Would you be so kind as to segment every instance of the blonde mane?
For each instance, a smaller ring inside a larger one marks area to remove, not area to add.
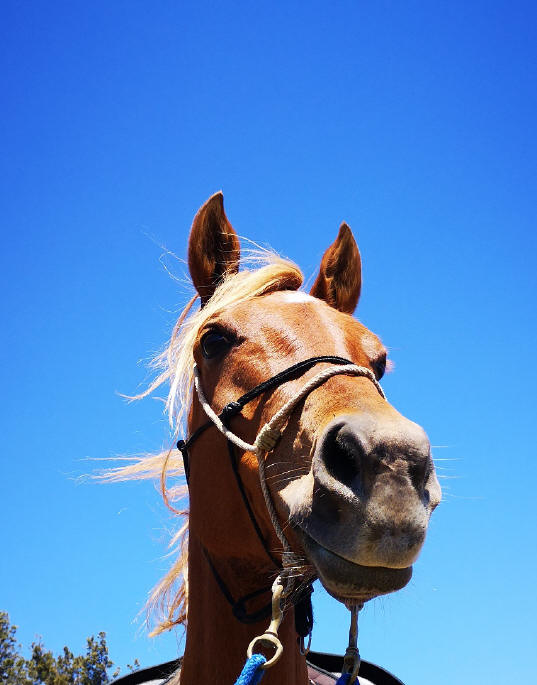
[[[170,384],[165,407],[174,440],[186,429],[186,419],[192,400],[193,378],[193,350],[200,331],[211,318],[231,306],[272,292],[284,290],[297,290],[303,282],[302,272],[295,264],[269,251],[252,253],[248,261],[254,268],[244,269],[235,274],[227,275],[205,306],[197,311],[191,311],[198,296],[193,297],[185,307],[174,327],[169,342],[165,348],[151,363],[151,367],[157,371],[157,376],[145,391],[128,399],[137,400],[146,397],[165,383]],[[127,458],[128,464],[104,471],[98,478],[110,482],[143,479],[160,479],[160,490],[166,505],[177,515],[183,518],[183,523],[172,536],[169,543],[170,555],[177,555],[169,571],[151,591],[146,607],[149,616],[155,616],[155,626],[150,634],[155,635],[181,624],[186,626],[188,602],[187,548],[188,532],[188,493],[184,478],[182,458],[178,450],[174,447],[155,455]],[[167,477],[181,479],[180,483],[168,488]]]

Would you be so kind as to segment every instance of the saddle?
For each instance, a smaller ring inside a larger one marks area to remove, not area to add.
[[[326,653],[310,651],[307,658],[308,676],[312,685],[333,685],[341,674],[343,663],[343,656]],[[181,666],[182,658],[174,660],[133,672],[112,681],[111,685],[166,685]],[[359,685],[405,685],[399,679],[381,667],[362,659],[359,672]]]

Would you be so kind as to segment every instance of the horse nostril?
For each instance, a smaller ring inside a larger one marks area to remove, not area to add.
[[[410,421],[402,419],[381,422],[370,414],[361,413],[354,416],[342,417],[327,427],[318,447],[314,463],[314,475],[318,483],[331,493],[343,494],[338,484],[350,489],[356,496],[365,500],[375,492],[396,487],[410,492],[409,486],[423,498],[426,486],[434,469],[430,455],[429,441],[423,429]]]
[[[360,463],[364,457],[364,451],[363,447],[355,434],[344,425],[339,425],[332,428],[326,436],[323,442],[321,455],[327,472],[336,480],[348,486],[353,485],[360,474]]]
[[[407,438],[401,445],[401,450],[404,454],[408,467],[408,473],[414,487],[419,491],[423,491],[430,476],[434,468],[430,452],[430,443],[424,431],[419,427],[413,428],[408,431]]]
[[[431,468],[430,459],[424,459],[422,454],[415,459],[409,459],[409,464],[408,469],[410,478],[414,487],[419,491],[423,490],[430,474]]]

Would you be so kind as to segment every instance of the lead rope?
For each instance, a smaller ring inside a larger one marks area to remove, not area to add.
[[[207,401],[203,391],[198,368],[194,363],[194,382],[199,401],[207,416],[227,439],[241,449],[254,453],[257,459],[260,483],[268,513],[277,536],[283,546],[282,571],[272,586],[272,619],[267,631],[250,642],[247,652],[248,659],[235,685],[257,685],[263,676],[264,672],[278,661],[283,651],[283,646],[277,635],[283,614],[282,603],[292,590],[295,583],[290,570],[304,564],[304,559],[293,552],[280,524],[272,498],[266,482],[266,454],[274,448],[280,438],[284,424],[299,402],[305,398],[310,392],[333,376],[343,374],[367,377],[375,386],[380,395],[385,399],[385,393],[370,369],[352,364],[325,369],[314,376],[261,428],[253,444],[247,443],[226,427]],[[351,685],[356,682],[360,661],[357,645],[357,620],[358,608],[354,606],[351,610],[351,625],[349,633],[349,644],[344,661],[344,670],[336,685]],[[268,660],[262,655],[252,652],[257,643],[274,649],[274,655]]]
[[[351,617],[349,633],[349,642],[344,656],[342,673],[335,685],[352,685],[358,682],[358,675],[361,661],[359,651],[357,646],[358,632],[358,613],[364,604],[356,605],[350,607]]]

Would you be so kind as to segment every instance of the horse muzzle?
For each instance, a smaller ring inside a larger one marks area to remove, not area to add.
[[[308,498],[295,509],[291,504],[291,519],[307,553],[327,590],[338,597],[368,598],[397,590],[407,584],[412,574],[411,568],[423,545],[431,512],[440,500],[440,489],[430,454],[430,446],[426,435],[420,427],[394,411],[394,415],[383,420],[365,412],[338,417],[326,427],[317,443],[312,462],[312,489]]]

